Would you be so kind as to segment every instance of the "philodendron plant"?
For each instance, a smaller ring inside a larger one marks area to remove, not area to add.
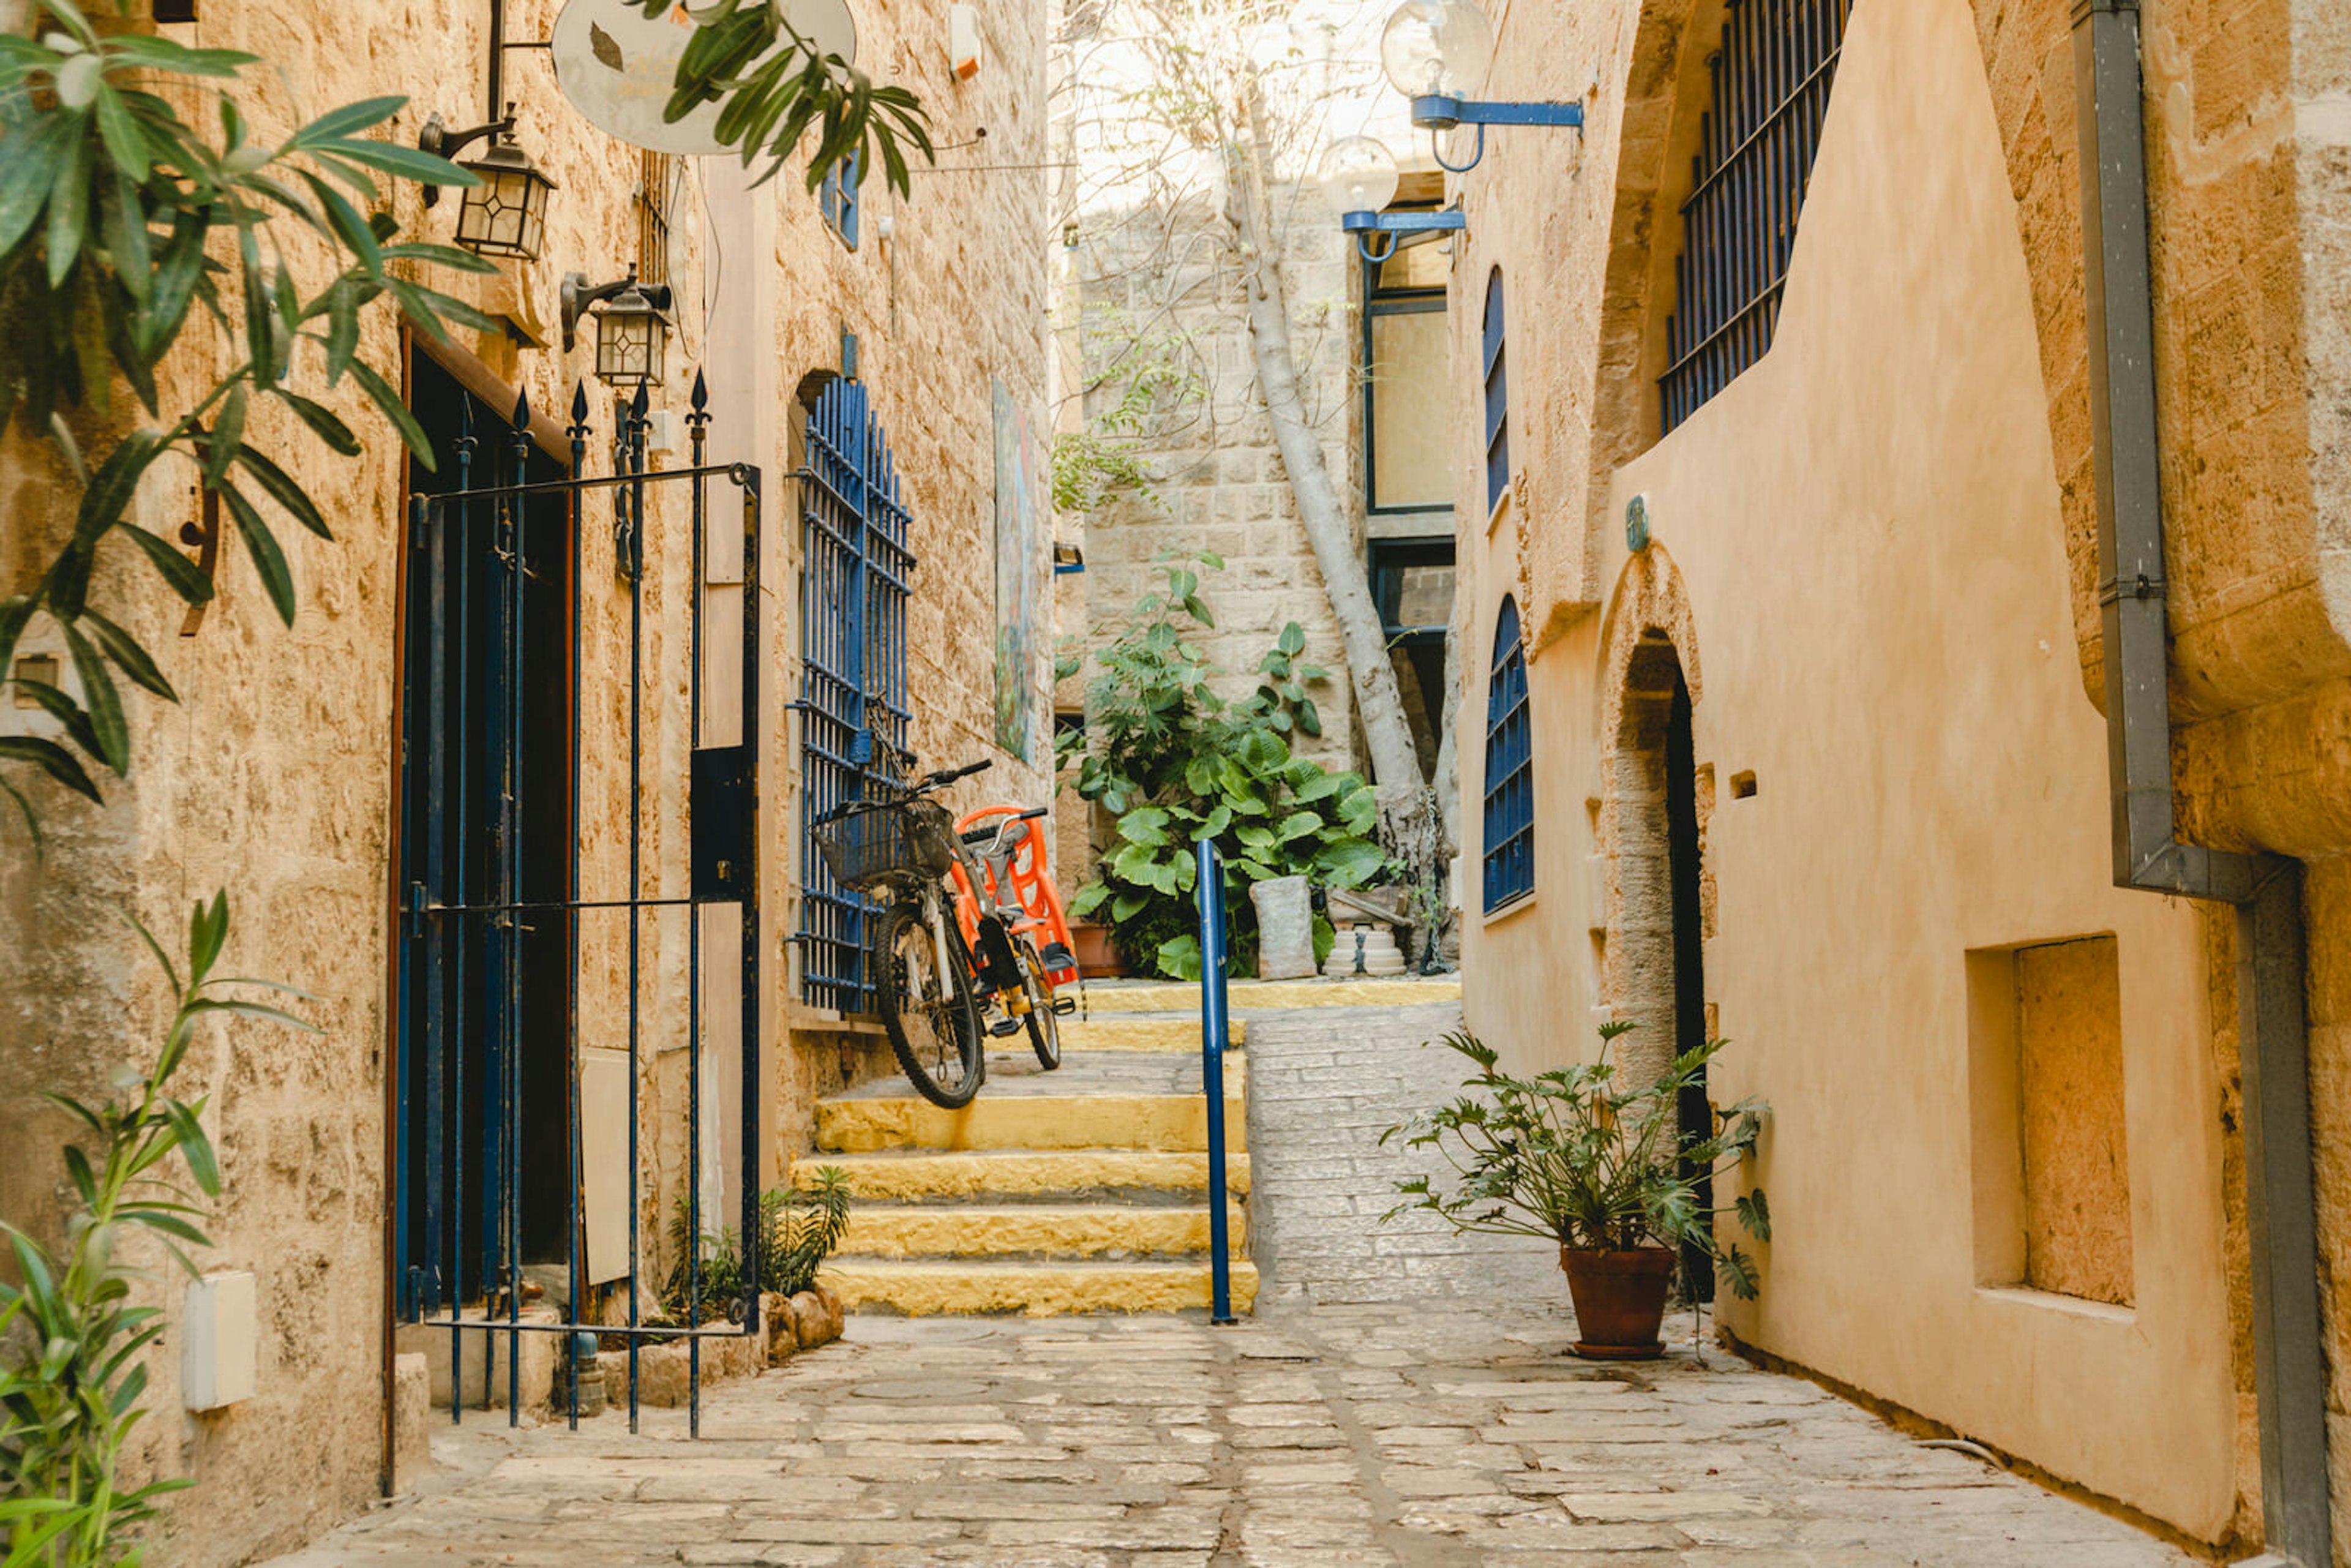
[[[1416,1210],[1435,1212],[1459,1231],[1539,1236],[1573,1250],[1627,1250],[1646,1245],[1697,1248],[1717,1260],[1735,1294],[1750,1301],[1759,1293],[1753,1259],[1736,1244],[1725,1246],[1716,1238],[1716,1217],[1729,1211],[1755,1240],[1770,1240],[1770,1213],[1763,1190],[1750,1186],[1724,1208],[1703,1203],[1699,1186],[1752,1155],[1770,1107],[1752,1096],[1716,1113],[1711,1135],[1683,1143],[1678,1133],[1679,1099],[1728,1042],[1714,1039],[1684,1053],[1652,1082],[1628,1084],[1610,1051],[1614,1040],[1637,1024],[1604,1024],[1596,1060],[1521,1079],[1499,1071],[1497,1051],[1468,1032],[1448,1034],[1441,1042],[1474,1064],[1462,1098],[1386,1130],[1381,1141],[1401,1136],[1408,1148],[1435,1150],[1451,1166],[1454,1179],[1443,1188],[1428,1175],[1398,1183],[1406,1199],[1383,1218]]]

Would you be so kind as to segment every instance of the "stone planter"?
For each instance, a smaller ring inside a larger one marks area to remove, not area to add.
[[[1590,1360],[1654,1360],[1664,1354],[1659,1333],[1665,1305],[1678,1261],[1673,1248],[1647,1247],[1626,1250],[1582,1249],[1562,1246],[1561,1258],[1576,1313],[1579,1335],[1574,1353]]]

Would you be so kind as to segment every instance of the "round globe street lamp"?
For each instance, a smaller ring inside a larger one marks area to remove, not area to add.
[[[1366,263],[1377,264],[1393,256],[1400,235],[1466,229],[1466,215],[1458,209],[1391,213],[1384,211],[1395,199],[1400,180],[1395,160],[1384,144],[1371,137],[1356,136],[1335,141],[1325,153],[1318,172],[1318,181],[1326,202],[1340,219],[1341,228],[1353,236],[1359,254]],[[1388,235],[1384,248],[1374,252],[1371,235]]]
[[[663,382],[673,293],[669,286],[641,283],[632,266],[625,279],[591,287],[586,273],[567,273],[560,286],[562,340],[566,353],[576,347],[578,323],[593,306],[597,330],[595,373],[606,384],[616,387],[659,385]]]
[[[1383,65],[1393,86],[1410,99],[1414,125],[1438,134],[1466,124],[1477,127],[1476,148],[1468,162],[1456,166],[1437,153],[1438,165],[1453,172],[1466,172],[1481,160],[1487,125],[1545,125],[1583,128],[1582,103],[1480,101],[1471,97],[1481,86],[1493,59],[1495,42],[1491,24],[1475,0],[1405,0],[1391,16],[1380,41]]]

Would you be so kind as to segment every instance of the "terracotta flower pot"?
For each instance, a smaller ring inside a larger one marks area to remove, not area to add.
[[[1664,1348],[1658,1338],[1666,1302],[1677,1264],[1677,1252],[1667,1247],[1646,1247],[1629,1250],[1579,1249],[1562,1246],[1561,1252],[1581,1336],[1573,1349],[1587,1359],[1641,1360],[1660,1357]]]
[[[1111,931],[1108,926],[1088,922],[1072,922],[1071,928],[1074,949],[1081,976],[1090,978],[1111,978],[1123,977],[1127,972],[1111,940]]]

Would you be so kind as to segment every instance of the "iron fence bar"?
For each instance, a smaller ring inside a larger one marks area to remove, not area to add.
[[[509,1426],[518,1427],[520,1412],[519,1333],[521,1294],[520,1182],[521,933],[519,921],[507,915],[505,936],[507,1008],[501,1037],[503,1194],[503,1236],[509,1326],[507,1371]],[[527,520],[517,501],[507,498],[497,504],[505,517],[503,597],[507,606],[506,643],[507,668],[503,703],[507,731],[500,806],[502,885],[509,900],[520,894],[520,824],[517,805],[520,790],[522,652],[527,632],[526,575]],[[531,444],[528,393],[517,396],[510,448],[517,485],[525,481]]]
[[[641,1071],[640,1047],[642,989],[642,913],[632,907],[629,913],[628,1019],[627,1036],[630,1155],[628,1174],[630,1260],[628,1314],[632,1332],[642,1326],[642,1207],[639,1182]],[[629,574],[630,616],[630,681],[629,884],[632,894],[642,889],[642,742],[643,665],[642,550],[632,542],[632,569]],[[616,414],[622,454],[617,465],[629,476],[640,473],[644,455],[636,417],[643,413],[644,389],[640,386],[636,406],[625,406]],[[629,1343],[629,1426],[632,1435],[640,1430],[641,1343],[632,1333]],[[620,504],[631,511],[632,530],[642,520],[642,482],[616,493]]]
[[[756,470],[751,464],[738,462],[678,470],[665,470],[654,475],[636,466],[605,478],[583,478],[575,484],[569,481],[545,481],[516,486],[480,488],[470,493],[470,500],[491,501],[547,496],[566,496],[586,491],[610,489],[634,492],[648,484],[726,476],[740,487],[749,483]],[[428,505],[439,511],[455,503],[454,496],[426,497]]]
[[[458,506],[458,536],[455,559],[457,617],[456,706],[459,734],[471,733],[470,595],[473,511],[468,499]],[[451,1166],[451,1213],[453,1223],[450,1300],[462,1302],[465,1265],[465,1150],[461,1145],[454,1151]],[[465,897],[471,857],[469,822],[472,785],[469,752],[458,749],[455,880],[461,901]],[[465,1119],[465,1030],[461,1022],[451,1033],[451,1096],[454,1125],[462,1126]],[[458,448],[458,493],[463,497],[470,486],[472,458],[475,442],[472,433],[472,398],[465,395]],[[453,1332],[451,1403],[453,1425],[461,1423],[464,1404],[463,1337]],[[465,951],[461,943],[449,955],[456,996],[465,996]]]
[[[762,1333],[758,1306],[766,1238],[759,1233],[760,1195],[756,1176],[760,1142],[760,862],[757,769],[753,768],[753,795],[743,806],[752,824],[753,862],[739,889],[740,948],[739,1035],[739,1105],[744,1257],[751,1261],[744,1322],[747,1333]],[[743,514],[741,742],[747,747],[757,746],[761,662],[759,655],[761,497],[759,476],[755,469],[742,493]]]
[[[565,1059],[568,1145],[567,1199],[568,1316],[575,1324],[584,1314],[584,1163],[579,1020],[582,929],[577,912],[581,888],[580,856],[582,755],[580,733],[582,710],[582,554],[580,548],[581,507],[576,491],[567,506],[569,561],[570,678],[570,793],[569,816],[568,892],[572,909],[567,913],[567,1031]],[[589,404],[583,382],[576,382],[569,428],[571,478],[582,479],[587,450]],[[566,1353],[559,1362],[566,1369],[568,1427],[576,1432],[580,1418],[580,1345],[576,1333],[563,1341]]]
[[[1202,1050],[1203,1091],[1206,1100],[1211,1278],[1211,1323],[1228,1326],[1238,1321],[1231,1312],[1227,1205],[1227,1173],[1223,1060],[1228,1036],[1226,956],[1227,928],[1221,859],[1213,839],[1201,839],[1196,845],[1196,907],[1200,920],[1200,938],[1203,1036]]]
[[[477,916],[512,914],[555,913],[569,910],[643,909],[682,907],[710,900],[698,900],[690,896],[640,899],[588,900],[575,903],[545,900],[452,904],[427,904],[415,913],[424,916]]]
[[[687,1322],[690,1327],[701,1322],[700,1207],[704,1134],[701,1110],[701,1066],[705,1037],[700,959],[701,921],[697,914],[688,919],[688,1133],[687,1190],[689,1226]],[[705,601],[703,481],[697,478],[690,486],[691,517],[690,575],[686,595],[689,632],[688,751],[699,750],[703,735],[702,613]],[[689,1437],[700,1436],[700,1341],[689,1341]],[[693,464],[701,465],[705,438],[703,403],[707,394],[698,373],[695,390],[695,413],[690,419]],[[739,1243],[738,1256],[747,1260],[752,1239],[746,1235]]]
[[[756,1325],[748,1322],[715,1328],[698,1328],[689,1331],[672,1324],[649,1324],[635,1328],[583,1322],[524,1322],[510,1325],[507,1319],[486,1313],[480,1316],[435,1316],[420,1319],[420,1326],[435,1331],[446,1329],[458,1333],[479,1333],[491,1341],[507,1334],[511,1327],[521,1334],[542,1333],[559,1334],[587,1332],[617,1337],[635,1336],[647,1341],[743,1338],[756,1332]]]

